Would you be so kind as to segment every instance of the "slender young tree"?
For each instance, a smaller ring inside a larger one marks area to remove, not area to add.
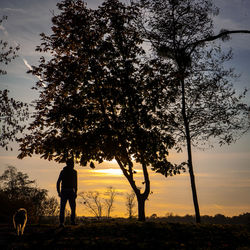
[[[171,119],[165,118],[166,122],[166,128],[174,134],[181,147],[185,143],[187,151],[188,165],[196,217],[196,222],[200,223],[200,214],[195,182],[195,179],[192,160],[192,145],[207,143],[211,137],[218,139],[220,144],[233,142],[249,129],[249,123],[248,116],[249,108],[243,101],[246,91],[237,96],[231,83],[235,76],[232,69],[226,69],[222,66],[226,61],[230,60],[232,55],[230,51],[226,53],[222,52],[220,45],[214,42],[219,39],[227,40],[230,34],[241,33],[250,33],[248,30],[238,30],[234,31],[222,30],[219,34],[215,35],[213,31],[213,15],[218,15],[218,9],[213,5],[211,0],[160,0],[152,1],[142,0],[141,5],[146,14],[141,25],[143,28],[145,36],[151,43],[158,56],[164,58],[166,63],[172,65],[172,80],[175,81],[179,89],[179,98],[176,98],[176,103],[171,107],[165,107],[163,102],[164,111]]]
[[[135,194],[132,190],[131,192],[126,194],[126,202],[127,214],[128,212],[129,219],[132,219],[134,215],[135,199]]]
[[[82,199],[83,200],[82,203],[89,211],[91,213],[97,218],[99,219],[102,218],[103,212],[104,203],[102,198],[100,196],[101,194],[97,191],[89,191],[87,192],[80,192],[79,195]]]
[[[111,212],[113,211],[114,207],[115,197],[116,197],[118,193],[117,193],[116,189],[115,189],[111,186],[109,187],[108,187],[105,193],[106,198],[104,199],[106,210],[107,211],[106,214],[107,218],[110,218],[111,216]]]
[[[141,33],[135,28],[135,19],[139,13],[135,5],[127,6],[116,0],[107,0],[96,10],[88,9],[82,1],[65,0],[57,5],[61,13],[53,18],[52,35],[48,36],[42,34],[42,45],[37,47],[38,51],[51,53],[52,59],[48,61],[41,57],[39,66],[33,68],[32,73],[40,77],[44,82],[39,81],[36,86],[40,91],[40,96],[36,103],[36,112],[34,119],[29,128],[30,134],[26,135],[20,142],[20,158],[36,153],[49,160],[63,161],[72,154],[79,160],[81,165],[85,166],[90,162],[90,167],[94,167],[94,161],[101,163],[105,160],[115,159],[136,195],[138,203],[138,217],[141,221],[145,220],[145,203],[150,192],[150,182],[148,172],[149,166],[156,170],[165,174],[178,173],[184,167],[172,165],[167,159],[168,151],[174,144],[172,137],[160,129],[161,120],[153,111],[159,103],[157,95],[162,92],[162,81],[166,81],[166,74],[160,75],[154,61],[146,62],[142,45]],[[136,173],[134,167],[135,162],[140,163],[143,173],[144,190],[137,185],[134,178]],[[169,98],[169,102],[173,100],[174,92],[170,85],[165,93]]]

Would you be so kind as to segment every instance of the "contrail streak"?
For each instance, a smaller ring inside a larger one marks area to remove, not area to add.
[[[26,59],[23,58],[23,61],[27,68],[31,70],[32,70],[32,67],[31,66]]]
[[[26,67],[31,70],[34,69],[32,67],[25,58],[22,58],[23,61]],[[43,80],[40,76],[36,75],[35,75],[42,83],[45,88],[46,86],[46,85],[43,81]]]

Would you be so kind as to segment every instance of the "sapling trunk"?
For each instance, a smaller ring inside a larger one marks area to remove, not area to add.
[[[192,157],[191,144],[191,140],[189,127],[189,123],[186,112],[186,108],[185,93],[184,79],[182,77],[181,81],[182,93],[182,115],[184,123],[185,131],[186,135],[186,139],[188,158],[188,166],[190,177],[192,193],[193,198],[193,202],[195,210],[196,223],[201,223],[201,221],[199,207],[198,201],[196,188],[195,179],[193,168]]]

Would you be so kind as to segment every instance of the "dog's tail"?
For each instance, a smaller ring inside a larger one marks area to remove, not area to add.
[[[16,222],[15,223],[15,218],[16,212],[13,216],[13,224],[15,229],[17,229]]]

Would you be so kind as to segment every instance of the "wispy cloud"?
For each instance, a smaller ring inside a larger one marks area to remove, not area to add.
[[[8,39],[9,40],[13,40],[10,42],[12,42],[16,45],[14,46],[20,47],[20,44],[15,41],[16,40],[10,39],[9,38],[9,34],[7,30],[3,25],[4,24],[0,24],[0,29]]]
[[[20,13],[24,13],[23,14],[27,12],[23,9],[17,8],[3,8],[1,9],[0,10],[3,12],[13,12],[18,13],[16,12]]]
[[[7,38],[9,35],[5,27],[1,24],[0,26],[0,30],[1,30]]]

